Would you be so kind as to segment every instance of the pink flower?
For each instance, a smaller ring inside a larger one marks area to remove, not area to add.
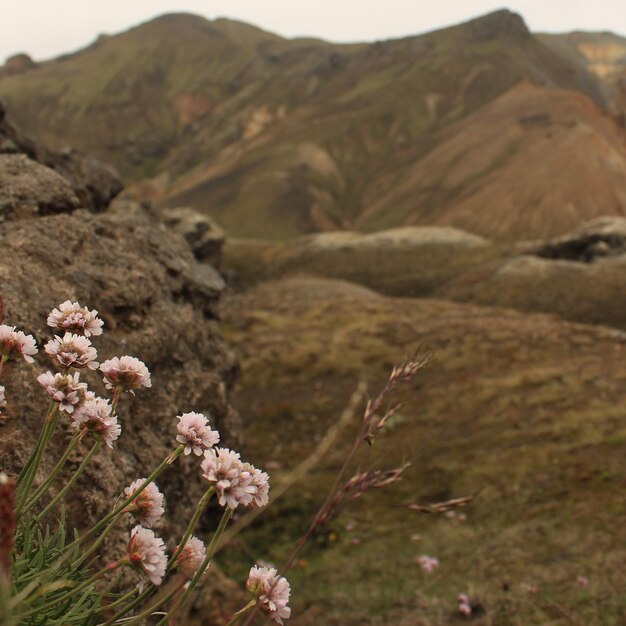
[[[416,558],[414,562],[418,564],[424,572],[429,574],[433,572],[439,565],[439,560],[435,557],[431,557],[427,555],[422,555]]]
[[[466,594],[462,593],[457,595],[457,602],[460,604],[469,604],[469,598]]]
[[[464,616],[469,616],[472,614],[472,610],[471,606],[467,603],[459,603],[458,608],[458,613]]]
[[[81,307],[79,303],[67,300],[51,311],[47,319],[48,326],[62,330],[77,333],[88,337],[93,335],[96,336],[102,334],[102,328],[103,324],[102,320],[97,317],[99,311],[95,310],[89,311],[88,307]]]
[[[113,443],[119,436],[122,431],[117,418],[112,412],[112,407],[109,400],[98,397],[92,392],[86,392],[85,401],[74,410],[73,417],[72,427],[77,428],[84,428],[94,436],[94,438],[101,440],[109,447],[113,449]]]
[[[229,507],[234,510],[238,505],[247,506],[251,504],[258,490],[256,486],[252,485],[252,474],[245,469],[239,454],[226,448],[211,448],[206,450],[201,465],[203,477],[210,482],[214,482],[220,505]]]
[[[149,370],[143,362],[135,357],[126,355],[121,357],[115,357],[106,361],[100,365],[100,371],[103,372],[105,385],[107,389],[119,388],[123,391],[129,391],[133,393],[132,389],[137,389],[143,386],[148,388],[151,387],[151,378]]]
[[[62,339],[56,337],[48,342],[45,347],[45,351],[52,359],[57,361],[61,367],[66,368],[74,367],[79,368],[87,367],[91,369],[97,369],[98,365],[97,359],[97,352],[92,346],[90,341],[85,337],[67,332]]]
[[[248,463],[243,463],[243,469],[250,473],[250,486],[256,488],[256,491],[253,495],[252,506],[259,508],[267,506],[269,499],[269,475]]]
[[[0,325],[0,356],[5,360],[9,360],[16,356],[21,356],[26,362],[31,363],[35,362],[32,356],[38,353],[35,340],[31,335],[27,335],[20,331],[16,331],[14,327],[6,325]]]
[[[155,483],[149,483],[131,503],[126,507],[125,511],[133,514],[133,520],[148,527],[152,527],[160,518],[164,512],[163,504],[164,496],[159,490]],[[146,479],[142,478],[134,481],[124,492],[127,498],[137,491]]]
[[[178,569],[186,578],[191,579],[203,562],[206,556],[206,549],[204,543],[195,536],[191,536],[187,541],[178,556],[176,561]]]
[[[165,548],[163,540],[155,536],[154,532],[139,525],[132,529],[127,549],[130,563],[137,568],[146,573],[151,582],[155,585],[160,585],[165,574],[167,559]]]
[[[287,605],[289,601],[290,593],[290,586],[286,578],[279,576],[276,569],[270,568],[253,566],[250,570],[246,585],[249,591],[253,593],[261,602],[261,607],[268,616],[279,624],[283,625],[283,619],[288,619],[291,614],[291,610]]]
[[[59,408],[67,413],[72,414],[77,406],[84,400],[87,389],[87,384],[80,382],[79,373],[69,374],[58,373],[54,374],[48,370],[36,379],[54,401],[59,403]]]
[[[208,419],[202,414],[195,412],[189,412],[178,416],[177,434],[176,441],[186,446],[184,451],[184,455],[188,455],[192,452],[199,457],[206,450],[218,443],[220,439],[219,433],[211,428],[208,424]]]
[[[587,577],[581,576],[577,576],[576,580],[579,586],[585,588],[589,586],[589,581]]]

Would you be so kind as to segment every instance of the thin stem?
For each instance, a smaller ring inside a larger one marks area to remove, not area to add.
[[[184,604],[197,585],[209,565],[218,545],[219,540],[233,513],[232,509],[227,508],[224,513],[207,549],[206,557],[192,578],[184,593],[173,605],[166,616],[156,626],[164,626],[167,621],[168,615],[174,615]]]
[[[16,517],[20,515],[31,488],[44,452],[45,448],[59,421],[60,413],[56,404],[49,413],[43,428],[42,435],[37,443],[33,462],[27,473],[24,484],[20,485],[21,491],[16,509]]]
[[[194,513],[176,550],[167,565],[167,569],[170,569],[180,554],[192,533],[198,521],[215,491],[215,486],[211,486],[200,499]]]
[[[22,512],[25,513],[31,509],[32,507],[38,500],[49,488],[62,470],[70,455],[82,437],[81,431],[78,431],[71,439],[63,455],[48,477],[37,489],[30,500],[26,504]]]
[[[239,619],[241,617],[248,611],[255,606],[257,600],[253,599],[246,605],[241,609],[235,613],[227,623],[226,626],[233,626]]]
[[[104,607],[106,609],[112,609],[122,604],[131,598],[139,590],[137,586],[130,591],[125,594],[113,602],[109,604]]]
[[[161,472],[177,458],[183,452],[185,445],[181,444],[169,455],[163,461],[141,485],[138,489],[133,492],[130,496],[111,512],[106,516],[81,538],[82,539],[95,533],[117,516],[131,503],[136,499],[145,488],[159,476]]]
[[[170,591],[166,595],[159,599],[150,607],[128,621],[124,621],[124,626],[130,626],[138,623],[151,615],[172,598],[184,585],[186,581],[184,579]],[[165,617],[167,619],[167,612]]]
[[[84,471],[92,458],[99,448],[102,442],[96,441],[91,448],[76,471],[63,488],[44,509],[40,514],[35,517],[36,521],[38,521],[46,515],[65,495],[71,488]]]
[[[117,622],[120,618],[125,616],[130,611],[140,604],[153,593],[156,588],[152,583],[140,595],[127,606],[118,611],[115,615],[100,626],[110,626]],[[117,602],[114,604],[118,604]]]

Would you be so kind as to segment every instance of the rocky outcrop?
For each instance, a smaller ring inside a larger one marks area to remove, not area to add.
[[[542,258],[571,260],[589,263],[602,258],[626,254],[626,218],[614,217],[604,217],[587,223],[577,230],[561,237],[543,243],[532,245],[528,248],[528,253]]]
[[[209,217],[192,208],[186,207],[163,209],[161,214],[166,225],[184,237],[198,260],[205,263],[209,263],[218,269],[221,261],[221,253],[225,238],[225,232]]]
[[[42,215],[72,211],[81,205],[68,180],[53,170],[21,154],[0,155],[0,221],[5,221],[9,219],[22,219]]]
[[[120,412],[124,433],[115,452],[102,451],[85,480],[80,500],[81,515],[100,515],[128,478],[142,476],[173,447],[175,416],[190,409],[209,413],[227,441],[236,442],[238,431],[236,415],[227,398],[237,370],[236,359],[223,341],[215,319],[215,305],[224,284],[212,267],[196,263],[183,239],[152,225],[117,224],[106,216],[95,217],[82,210],[72,215],[53,216],[0,226],[3,254],[0,260],[0,281],[5,321],[34,334],[41,346],[50,334],[45,324],[46,311],[69,297],[98,309],[106,324],[106,333],[95,341],[101,360],[124,352],[141,358],[149,366],[153,377],[153,387],[123,401]],[[8,421],[0,430],[0,467],[17,470],[24,461],[38,431],[46,400],[33,385],[33,372],[27,367],[15,367],[6,384],[9,400]],[[169,518],[176,527],[188,517],[193,498],[202,489],[196,477],[197,463],[183,463],[184,471],[170,472],[161,485],[171,494]],[[40,353],[37,370],[49,367],[45,356]],[[96,390],[101,386],[96,376],[90,380]],[[185,473],[195,476],[187,482]],[[59,437],[59,447],[66,443]]]
[[[8,57],[4,65],[5,66],[0,66],[0,76],[9,76],[19,74],[37,67],[37,65],[29,55],[25,53],[19,53]]]
[[[54,152],[37,144],[27,137],[6,119],[5,109],[0,102],[0,155],[21,155],[38,164],[39,168],[31,165],[33,180],[40,180],[45,187],[45,178],[49,179],[56,174],[66,179],[71,187],[72,197],[64,204],[55,203],[53,212],[65,211],[69,212],[80,206],[94,212],[104,211],[109,203],[124,188],[120,178],[114,169],[92,157],[87,156],[73,149],[69,149],[62,152]],[[11,169],[15,169],[15,160],[5,158],[0,164],[0,180],[13,175],[2,167],[11,165]],[[46,168],[54,172],[45,174],[42,168]],[[18,213],[14,217],[25,217],[24,213]]]

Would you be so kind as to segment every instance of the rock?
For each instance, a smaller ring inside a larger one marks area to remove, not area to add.
[[[597,259],[612,256],[626,254],[626,218],[618,217],[602,217],[587,223],[575,231],[549,241],[530,245],[526,248],[526,252],[542,258],[571,260],[589,263]]]
[[[48,404],[34,377],[50,366],[42,347],[51,334],[45,323],[47,311],[69,297],[98,310],[105,322],[105,334],[94,339],[101,362],[115,355],[130,354],[144,360],[152,374],[152,387],[122,399],[119,411],[123,431],[114,451],[101,450],[68,501],[68,515],[79,527],[103,514],[124,486],[136,478],[146,476],[174,446],[176,418],[181,412],[196,410],[208,414],[221,433],[224,445],[238,446],[239,420],[229,401],[229,393],[238,369],[237,361],[223,339],[217,323],[215,309],[223,284],[213,269],[196,261],[182,238],[154,224],[117,223],[106,215],[94,215],[82,210],[70,215],[51,216],[0,225],[0,241],[3,252],[0,262],[0,289],[6,322],[36,336],[40,349],[35,367],[21,363],[9,368],[1,383],[7,387],[8,421],[0,429],[0,468],[15,472],[23,465],[39,431]],[[167,524],[158,530],[173,545],[184,529],[203,490],[197,457],[186,457],[157,481],[167,500]],[[43,466],[41,477],[53,466],[66,444],[67,422],[62,424]],[[105,393],[98,375],[92,372],[85,375],[93,389]],[[128,529],[124,527],[116,538],[123,541]],[[215,527],[205,518],[201,530]]]
[[[221,253],[225,238],[224,231],[209,217],[192,208],[184,207],[163,209],[162,216],[164,223],[186,239],[196,258],[203,263],[209,263],[219,269],[221,258]]]
[[[9,219],[22,219],[39,215],[46,215],[63,212],[70,212],[79,207],[80,203],[68,180],[52,169],[30,159],[22,154],[6,154],[0,156],[0,220],[5,221]]]
[[[81,206],[95,212],[104,210],[112,199],[122,191],[123,185],[118,173],[114,169],[91,157],[86,156],[75,150],[69,149],[61,153],[56,153],[36,144],[6,119],[6,111],[0,102],[0,155],[24,155],[31,160],[56,171],[59,175],[67,179]]]

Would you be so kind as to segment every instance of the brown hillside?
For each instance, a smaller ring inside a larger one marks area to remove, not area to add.
[[[594,73],[530,34],[521,17],[505,10],[425,35],[369,44],[339,45],[311,39],[287,40],[242,23],[178,14],[164,16],[118,35],[103,37],[81,52],[38,65],[26,72],[0,77],[0,91],[19,123],[55,144],[70,142],[93,151],[117,165],[129,180],[157,179],[150,192],[165,205],[190,205],[216,218],[232,236],[284,239],[310,232],[340,229],[376,230],[406,224],[451,224],[509,238],[556,234],[572,226],[568,215],[590,217],[620,210],[607,187],[612,177],[594,174],[608,163],[607,133],[590,101],[602,106],[606,100]],[[587,196],[596,200],[571,207],[569,195],[548,189],[539,161],[571,162],[566,175],[584,184]],[[552,108],[550,130],[540,120],[521,120],[531,106]],[[572,91],[587,94],[591,100],[572,105]],[[621,153],[609,142],[615,154],[610,167],[620,167]],[[581,120],[570,142],[567,130]],[[597,161],[595,169],[576,151]],[[545,141],[551,132],[558,140]],[[481,217],[466,215],[477,210]]]
[[[392,187],[360,216],[357,225],[367,228],[389,226],[390,207],[410,204],[414,207],[404,220],[404,224],[427,224],[452,225],[484,236],[514,238],[522,234],[528,237],[543,237],[565,232],[594,217],[626,214],[626,134],[618,124],[581,93],[543,88],[527,83],[521,83],[447,131],[446,136],[430,154],[413,166],[403,182]]]

